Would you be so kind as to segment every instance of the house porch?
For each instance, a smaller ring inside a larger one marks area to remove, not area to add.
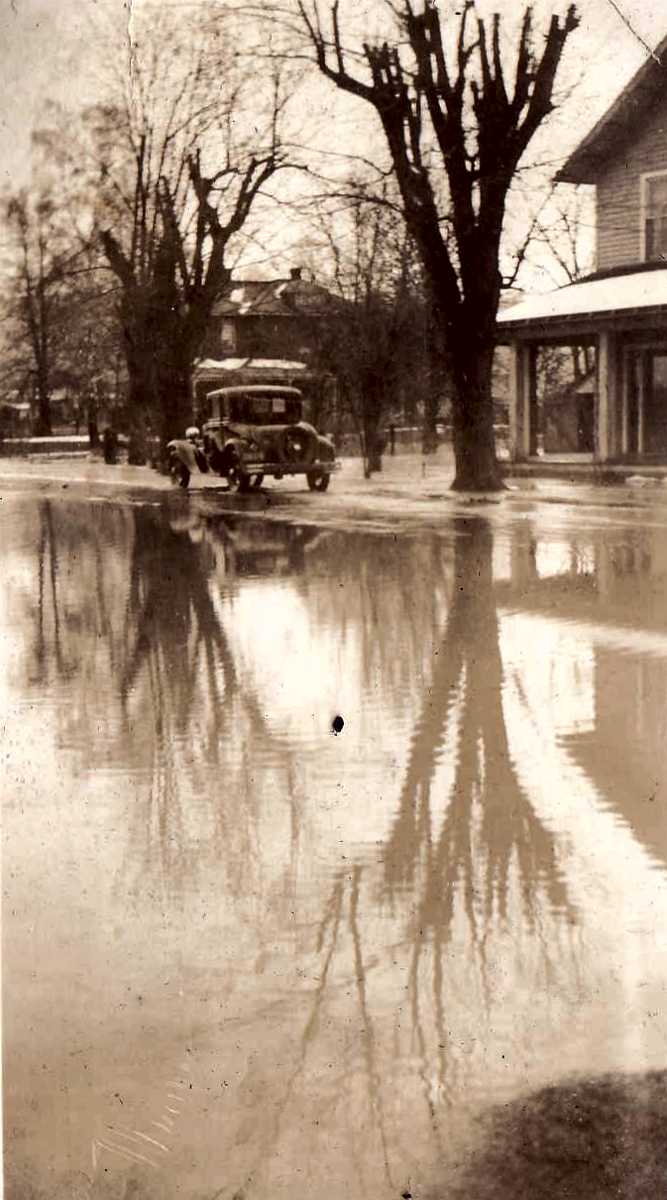
[[[510,416],[510,456],[512,463],[540,465],[559,462],[565,466],[620,466],[667,467],[667,269],[662,268],[586,280],[545,296],[534,297],[502,312],[498,322],[498,338],[511,349]],[[539,349],[549,346],[594,348],[595,365],[592,401],[593,454],[570,455],[538,453],[537,365]]]

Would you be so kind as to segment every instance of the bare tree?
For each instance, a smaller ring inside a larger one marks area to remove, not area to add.
[[[104,255],[119,284],[118,306],[129,379],[129,405],[136,432],[151,422],[165,441],[183,428],[191,409],[191,371],[215,303],[230,280],[227,253],[230,242],[240,232],[265,184],[286,162],[279,140],[279,124],[283,103],[280,74],[274,63],[267,77],[257,78],[211,40],[175,25],[166,29],[163,21],[135,50],[131,75],[119,72],[108,102],[87,112],[89,156],[97,176],[95,221]]]
[[[24,394],[29,386],[37,408],[35,432],[49,435],[52,431],[52,395],[55,389],[65,389],[72,400],[78,398],[79,408],[101,382],[118,379],[119,338],[114,308],[115,281],[110,278],[91,232],[95,194],[81,185],[81,167],[72,152],[71,117],[57,105],[47,101],[40,124],[31,134],[30,185],[3,198],[9,234],[4,264],[2,314],[5,319],[2,371],[3,381]]]
[[[591,273],[593,262],[591,240],[587,233],[591,223],[591,200],[580,188],[574,188],[567,197],[559,196],[547,214],[542,213],[536,225],[535,237],[552,262],[554,283],[558,286],[575,283]],[[569,347],[574,383],[578,384],[592,373],[594,367],[594,347],[590,345],[575,345]],[[545,348],[541,354],[548,359]]]
[[[453,412],[456,488],[493,489],[502,486],[494,446],[491,376],[496,316],[502,283],[499,260],[506,200],[520,162],[532,138],[554,107],[554,85],[565,42],[579,22],[573,4],[562,18],[552,14],[541,51],[536,49],[531,6],[525,8],[516,47],[513,87],[501,47],[501,18],[495,14],[490,31],[476,10],[475,0],[465,0],[456,23],[444,17],[433,3],[417,10],[406,0],[393,9],[397,23],[393,42],[362,43],[362,53],[347,50],[340,25],[338,0],[331,9],[329,29],[325,29],[316,0],[296,0],[319,70],[338,87],[372,106],[380,119],[401,194],[407,224],[420,253],[432,295],[442,355],[449,361],[453,383]],[[439,190],[442,171],[446,180],[445,210],[450,220],[446,228]]]
[[[334,374],[338,382],[340,410],[348,413],[359,437],[366,478],[381,469],[387,422],[397,419],[409,391],[415,407],[430,384],[427,330],[428,311],[424,301],[420,266],[398,205],[393,204],[386,182],[370,193],[365,180],[355,176],[342,189],[314,199],[314,237],[309,241],[316,272],[332,296],[318,339],[318,356],[323,366]]]
[[[38,405],[34,431],[38,436],[49,436],[52,431],[50,399],[55,365],[53,330],[55,310],[62,288],[65,270],[65,256],[53,246],[58,240],[52,199],[45,193],[31,201],[26,190],[11,196],[6,205],[7,223],[13,236],[12,259],[12,283],[8,309],[16,327],[17,337],[14,349],[14,366],[32,381],[34,397]]]

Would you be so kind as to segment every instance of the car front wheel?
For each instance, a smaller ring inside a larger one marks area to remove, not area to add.
[[[251,488],[251,476],[242,470],[236,464],[227,471],[227,481],[229,490],[234,492],[247,493]]]
[[[330,472],[308,471],[307,476],[308,487],[311,491],[324,492],[328,489],[330,480]]]

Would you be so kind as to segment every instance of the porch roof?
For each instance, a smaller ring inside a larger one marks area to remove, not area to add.
[[[637,314],[643,317],[650,315],[667,316],[667,267],[654,270],[640,270],[603,278],[595,278],[571,284],[546,294],[532,296],[500,312],[496,321],[500,340],[509,335],[543,331],[547,332],[574,324],[580,325],[583,319],[590,322],[592,329],[602,321]]]

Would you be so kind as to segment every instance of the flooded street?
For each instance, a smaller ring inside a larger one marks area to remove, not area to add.
[[[438,531],[365,532],[238,516],[181,495],[92,499],[30,488],[2,492],[3,588],[0,597],[0,641],[3,726],[3,968],[5,1173],[8,1197],[257,1199],[453,1197],[482,1142],[485,1115],[554,1085],[667,1067],[667,827],[664,767],[667,715],[667,503],[624,507],[622,494],[579,508],[518,499],[505,505],[444,509]]]

